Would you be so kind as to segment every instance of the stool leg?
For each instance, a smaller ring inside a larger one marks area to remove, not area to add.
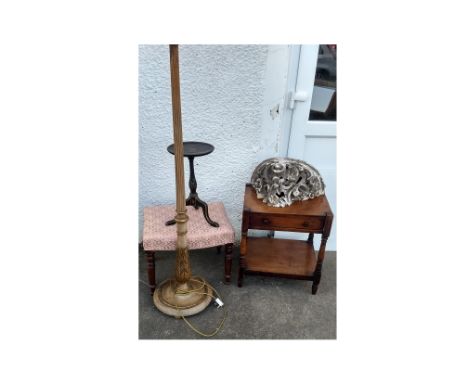
[[[221,252],[222,246],[217,246],[216,249],[217,249],[217,253],[220,254]]]
[[[155,280],[155,271],[154,256],[154,252],[146,252],[147,266],[148,282],[150,287],[150,291],[152,295],[153,294],[155,290],[156,285]]]
[[[231,279],[232,257],[232,253],[233,243],[229,243],[225,245],[225,281],[226,283],[230,283]]]

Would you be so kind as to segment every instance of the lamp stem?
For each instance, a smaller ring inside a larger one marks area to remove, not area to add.
[[[178,49],[178,45],[170,45],[171,92],[172,97],[175,169],[176,181],[176,214],[175,218],[177,230],[175,278],[168,279],[160,284],[153,294],[153,301],[157,309],[164,313],[174,317],[184,317],[196,314],[204,310],[210,303],[214,295],[212,287],[201,277],[192,277],[191,273],[186,235],[188,220],[185,197],[184,166],[182,130]]]
[[[171,81],[173,127],[176,186],[176,215],[175,219],[177,226],[176,261],[176,272],[175,277],[177,282],[182,283],[186,283],[191,277],[191,271],[186,237],[187,231],[187,224],[188,218],[185,203],[184,159],[183,154],[182,120],[181,111],[179,65],[178,45],[170,45],[170,59]]]

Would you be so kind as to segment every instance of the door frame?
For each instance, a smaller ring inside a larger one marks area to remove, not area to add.
[[[323,139],[329,138],[334,140],[335,149],[336,151],[337,121],[315,120],[309,120],[310,107],[313,95],[316,71],[319,52],[319,44],[315,45],[301,46],[299,52],[298,65],[296,69],[297,74],[293,91],[294,99],[298,100],[293,103],[294,108],[290,110],[291,114],[287,155],[289,157],[304,160],[307,155],[306,151],[306,145],[309,140]],[[335,219],[329,239],[329,249],[336,249],[336,210],[337,206],[336,195],[337,191],[336,164],[336,156],[334,162],[334,176],[332,192],[328,196],[333,209],[334,209]],[[324,171],[322,176],[328,172],[328,178],[330,175],[329,171]],[[308,84],[312,84],[311,89]],[[287,99],[286,104],[290,103]]]
[[[283,113],[280,126],[280,131],[278,155],[283,157],[287,157],[292,124],[293,110],[288,107],[288,98],[290,93],[295,91],[296,87],[299,63],[301,46],[299,45],[289,45],[289,60],[287,78],[286,86],[284,96],[284,102]]]

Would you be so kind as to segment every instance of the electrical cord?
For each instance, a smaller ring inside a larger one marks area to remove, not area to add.
[[[169,306],[178,310],[181,317],[184,321],[193,331],[202,336],[207,337],[212,337],[216,335],[221,329],[227,317],[227,311],[223,307],[224,314],[222,319],[216,329],[211,333],[205,333],[198,329],[191,323],[189,321],[181,312],[181,308],[176,305],[170,304],[166,302],[164,303]],[[211,296],[209,297],[214,298],[213,295],[205,292],[199,292],[207,286],[212,289],[215,293],[219,300],[222,300],[220,295],[215,288],[205,281],[200,280],[195,278],[191,278],[190,281],[201,283],[200,287],[189,290],[182,290],[177,288],[175,293],[180,295],[181,294],[188,294],[192,293]],[[171,284],[172,287],[172,280],[170,280]]]

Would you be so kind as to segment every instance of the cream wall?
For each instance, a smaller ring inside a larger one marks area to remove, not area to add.
[[[289,48],[285,46],[245,45],[181,45],[179,49],[183,130],[184,140],[203,141],[215,145],[215,151],[210,155],[195,159],[195,169],[200,197],[207,202],[218,200],[223,201],[239,240],[244,186],[258,162],[269,157],[279,155],[282,146],[281,123],[284,107],[289,55]],[[175,203],[174,157],[165,149],[172,142],[172,117],[170,83],[169,54],[168,47],[161,45],[141,45],[139,49],[139,219],[141,240],[143,207],[147,205]],[[188,165],[185,159],[186,183],[188,180]]]

